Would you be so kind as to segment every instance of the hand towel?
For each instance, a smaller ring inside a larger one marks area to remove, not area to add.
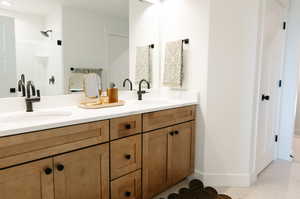
[[[102,77],[103,69],[101,68],[71,68],[71,73],[69,79],[69,92],[77,92],[84,91],[84,79],[85,75],[90,74],[97,74],[100,79],[100,88],[102,88],[103,87],[102,82]]]
[[[137,47],[136,56],[136,70],[135,81],[137,86],[141,80],[144,79],[150,82],[151,84],[152,78],[151,80],[152,74],[152,60],[151,51],[149,46],[146,46],[142,47]]]
[[[175,88],[180,88],[182,87],[183,79],[183,44],[182,40],[178,41],[169,42],[166,44],[165,53],[164,75],[163,78],[163,85],[168,87]]]
[[[84,79],[84,75],[86,74],[80,73],[71,73],[69,79],[69,92],[73,93],[74,92],[78,92],[83,91]]]

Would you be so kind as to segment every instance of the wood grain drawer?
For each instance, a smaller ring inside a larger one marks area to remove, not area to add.
[[[110,125],[110,132],[111,140],[115,140],[116,139],[125,137],[136,134],[141,133],[142,128],[140,127],[142,126],[141,119],[141,115],[134,115],[132,116],[124,117],[120,118],[112,119]]]
[[[111,142],[111,178],[114,179],[131,172],[137,170],[141,168],[141,135],[138,135],[130,137]]]
[[[127,175],[111,182],[111,199],[141,199],[141,170],[140,170],[133,173]]]
[[[59,128],[35,132],[19,135],[1,138],[0,139],[0,168],[4,168],[10,166],[54,155],[78,149],[89,146],[98,144],[109,141],[109,120],[105,121],[102,121]]]
[[[150,131],[152,130],[161,128],[188,121],[194,120],[195,118],[195,106],[189,106],[185,107],[179,108],[149,113],[143,115],[143,131]]]

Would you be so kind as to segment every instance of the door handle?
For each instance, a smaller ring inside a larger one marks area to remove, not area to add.
[[[65,165],[59,164],[57,166],[57,170],[59,171],[63,171],[65,167],[63,166]]]
[[[132,159],[131,158],[131,155],[130,154],[126,154],[124,157],[128,160]]]
[[[125,127],[127,130],[131,129],[131,124],[126,124]]]
[[[270,96],[266,95],[263,94],[262,97],[262,101],[266,101],[264,100],[269,101],[270,100]]]
[[[52,173],[52,169],[50,168],[46,168],[44,171],[46,175],[50,175]]]

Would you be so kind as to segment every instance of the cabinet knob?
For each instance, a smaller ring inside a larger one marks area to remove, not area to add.
[[[174,132],[173,131],[169,133],[171,134],[169,135],[174,136]]]
[[[179,134],[179,131],[176,130],[174,133],[177,135]]]
[[[57,170],[59,171],[63,171],[64,169],[64,165],[60,164],[57,165]]]
[[[52,169],[50,168],[46,168],[44,171],[46,175],[50,175],[52,173]]]
[[[129,160],[131,159],[131,155],[130,154],[126,154],[125,157],[128,161]]]
[[[131,196],[131,192],[125,192],[125,194],[123,194],[127,197],[130,197]]]
[[[131,130],[131,124],[127,124],[126,123],[125,128],[129,130],[130,128]]]

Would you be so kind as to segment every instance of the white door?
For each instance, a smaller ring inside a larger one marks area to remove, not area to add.
[[[110,34],[109,37],[109,76],[108,81],[113,82],[115,83],[118,88],[122,88],[122,84],[124,79],[129,78],[129,38],[126,36],[119,35],[115,34]]]
[[[275,136],[277,134],[279,126],[279,114],[280,108],[279,108],[281,88],[279,86],[279,81],[281,78],[283,67],[283,61],[285,38],[285,31],[283,28],[283,24],[285,17],[286,8],[281,4],[279,0],[264,0],[264,8],[262,30],[262,45],[260,61],[261,67],[260,98],[258,121],[258,130],[256,148],[256,172],[259,173],[269,165],[274,160],[276,147]]]
[[[14,93],[10,93],[10,88],[16,88],[17,83],[16,70],[16,53],[15,36],[14,19],[9,17],[1,16],[0,17],[0,98],[3,97],[9,97],[17,95]]]

